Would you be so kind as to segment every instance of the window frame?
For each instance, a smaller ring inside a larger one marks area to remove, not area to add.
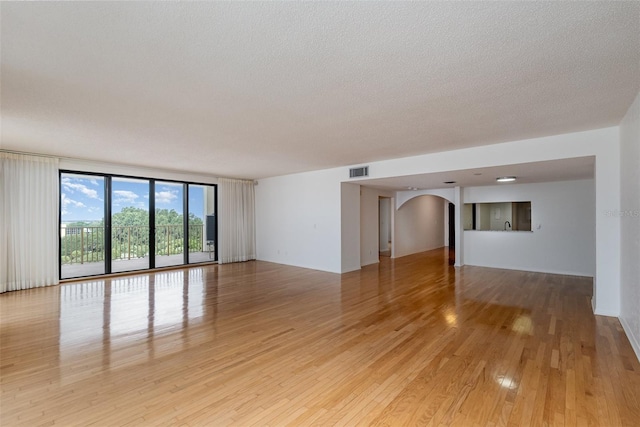
[[[215,235],[218,236],[218,185],[194,181],[190,181],[108,173],[88,172],[78,170],[60,169],[58,173],[59,206],[58,213],[58,272],[59,280],[74,280],[116,274],[141,272],[213,263],[218,262],[218,239],[215,240],[213,245],[214,255],[213,259],[199,262],[189,262],[189,186],[194,185],[213,188],[214,193],[215,229]],[[99,177],[104,179],[103,209],[104,215],[104,273],[64,278],[62,276],[62,241],[61,230],[63,221],[62,214],[62,178],[64,174],[82,175],[89,177]],[[113,212],[112,199],[112,182],[113,178],[144,180],[149,182],[149,263],[148,268],[112,273],[112,216]],[[184,235],[183,262],[172,266],[156,268],[155,263],[155,190],[156,182],[177,184],[181,184],[183,188],[182,202],[183,210],[183,229]],[[206,223],[206,214],[202,221]]]

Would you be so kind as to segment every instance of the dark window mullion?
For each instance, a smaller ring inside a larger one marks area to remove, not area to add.
[[[59,170],[58,177],[58,231],[58,278],[60,281],[62,278],[62,232],[61,234],[62,225],[62,171]]]
[[[104,238],[104,250],[105,274],[110,274],[112,271],[112,264],[111,266],[112,258],[112,215],[111,196],[112,180],[111,176],[104,176],[104,232],[103,230]]]
[[[220,240],[219,236],[218,223],[219,219],[218,202],[218,190],[217,185],[214,185],[214,199],[215,221],[215,228],[216,232],[215,235],[216,237],[214,243],[214,261],[218,261],[218,241]]]
[[[150,178],[149,183],[149,268],[154,270],[155,266],[155,256],[156,252],[155,243],[156,234],[155,219],[155,180]]]
[[[190,240],[189,229],[189,185],[183,182],[183,255],[183,264],[186,265],[189,263],[189,244]]]

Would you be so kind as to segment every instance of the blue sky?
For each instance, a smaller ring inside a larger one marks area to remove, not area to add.
[[[94,221],[102,219],[104,214],[104,179],[100,177],[70,174],[63,174],[61,178],[61,202],[62,222],[83,221]],[[119,212],[125,207],[132,206],[148,210],[149,204],[149,183],[145,181],[114,177],[112,181],[112,207],[113,213]],[[156,181],[155,201],[157,209],[173,209],[181,215],[183,211],[182,198],[183,200],[182,185]],[[190,210],[202,218],[202,206],[204,198],[202,187],[198,186],[192,186],[190,192]]]

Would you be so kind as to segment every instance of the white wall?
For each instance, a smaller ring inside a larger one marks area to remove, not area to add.
[[[449,202],[454,203],[455,199],[455,188],[444,188],[442,189],[415,190],[407,191],[396,191],[396,209],[398,209],[405,203],[413,198],[418,197],[424,195],[431,195],[438,196],[449,201]]]
[[[595,314],[609,316],[619,316],[620,310],[620,218],[609,216],[603,213],[608,209],[617,209],[620,205],[620,184],[619,180],[620,154],[620,147],[619,128],[614,128],[614,138],[605,146],[598,147],[595,167],[596,221],[596,271],[592,304]]]
[[[532,211],[532,232],[477,231],[473,230],[465,230],[464,247],[465,264],[490,267],[586,276],[595,276],[595,205],[594,180],[585,180],[530,184],[507,184],[498,186],[472,187],[464,189],[465,203],[502,202],[508,200],[531,201]],[[504,229],[502,221],[500,229]]]
[[[379,236],[379,201],[379,197],[392,197],[394,193],[362,186],[364,187],[361,187],[360,203],[360,264],[363,266],[379,262],[379,251],[382,240],[385,240],[384,236]],[[387,198],[380,200],[386,206],[388,218],[387,220],[389,225],[391,224],[391,198]]]
[[[400,257],[437,248],[443,247],[444,233],[444,199],[436,196],[425,195],[411,199],[405,203],[395,212],[394,229],[394,257]]]
[[[621,149],[621,206],[619,214],[621,218],[621,309],[620,320],[640,361],[640,92],[622,122],[620,127]]]
[[[360,269],[361,265],[360,258],[360,218],[361,214],[360,209],[360,186],[356,184],[342,183],[341,186],[341,272],[343,273]]]
[[[445,200],[443,204],[444,220],[444,241],[443,243],[445,247],[449,247],[449,221],[454,219],[450,218],[449,217],[449,205],[450,201],[449,200]]]
[[[604,214],[609,210],[620,208],[620,130],[618,126],[606,128],[482,146],[377,162],[369,163],[370,179],[412,175],[430,172],[434,173],[549,160],[590,156],[595,156],[596,232],[596,270],[594,284],[593,308],[596,314],[614,316],[620,315],[620,218]],[[456,235],[458,248],[463,247],[464,234],[459,231]],[[464,259],[457,252],[456,265],[464,264]],[[460,223],[456,220],[456,230],[461,230]],[[460,210],[456,209],[456,218]],[[465,200],[455,200],[459,203]]]
[[[386,251],[390,250],[391,232],[391,198],[384,198],[378,200],[379,206],[379,234],[379,251]]]
[[[455,203],[456,192],[454,188],[443,188],[441,189],[437,189],[402,191],[396,192],[396,204],[395,202],[396,209],[399,209],[403,204],[412,199],[424,195],[431,195],[438,196],[446,200],[443,207],[444,211],[444,241],[443,245],[447,247],[449,246],[449,221],[454,221],[454,218],[449,218],[448,203]]]
[[[620,131],[619,126],[601,129],[530,139],[369,163],[370,179],[479,168],[558,159],[595,156],[596,251],[593,307],[596,314],[616,316],[620,315],[620,218],[605,214],[608,210],[620,208]],[[260,185],[256,187],[258,242],[258,257],[265,260],[335,272],[342,272],[341,241],[341,182],[358,183],[359,179],[348,179],[348,166],[338,168],[260,180]],[[464,233],[457,232],[458,253],[464,246]],[[463,254],[456,254],[456,266],[464,263]],[[465,203],[461,192],[456,194],[456,203]],[[456,229],[461,231],[461,222],[456,213]]]
[[[255,188],[256,204],[256,232],[257,258],[261,260],[339,273],[342,271],[341,239],[341,174],[344,170],[331,169],[327,170],[261,179]]]
[[[472,229],[473,223],[473,214],[472,205],[467,203],[465,203],[462,207],[463,227],[466,231]]]
[[[361,193],[360,200],[361,204],[360,209],[360,260],[361,266],[363,266],[379,262],[378,253],[378,202],[379,198],[377,190],[365,187],[361,187]]]
[[[454,235],[455,260],[454,267],[460,267],[464,265],[464,236],[463,211],[461,207],[464,206],[465,201],[463,188],[457,185],[454,189],[454,203],[455,207],[454,214],[454,223],[455,237]]]

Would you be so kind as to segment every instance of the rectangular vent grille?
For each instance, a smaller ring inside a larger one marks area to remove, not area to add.
[[[350,176],[350,178],[364,177],[369,176],[368,170],[368,166],[363,166],[365,167],[352,168],[349,170]]]

